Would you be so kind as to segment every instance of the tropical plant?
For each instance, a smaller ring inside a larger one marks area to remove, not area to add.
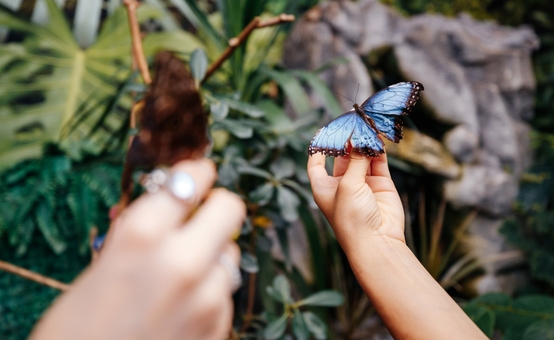
[[[95,42],[88,48],[82,49],[73,34],[63,13],[52,0],[45,0],[48,18],[44,25],[36,24],[20,16],[6,7],[0,4],[0,25],[9,28],[10,32],[23,34],[23,40],[19,42],[9,40],[0,46],[0,85],[0,116],[3,122],[0,128],[0,167],[6,167],[21,159],[40,156],[43,143],[55,141],[71,158],[79,160],[86,154],[98,155],[103,152],[118,150],[126,133],[131,97],[122,90],[129,78],[131,61],[130,53],[131,41],[124,8],[117,8],[104,22]],[[173,47],[183,53],[189,53],[200,45],[195,37],[183,30],[164,34],[154,33],[143,41],[148,57],[163,46],[161,37],[180,42]],[[151,7],[143,6],[138,10],[138,18],[141,23],[159,17],[160,13]]]
[[[514,216],[506,221],[501,230],[508,242],[523,250],[527,255],[532,277],[549,285],[548,291],[552,293],[554,286],[554,253],[553,249],[554,239],[554,136],[546,134],[535,133],[534,140],[537,157],[533,166],[524,177],[514,211]]]
[[[506,340],[514,340],[518,339],[525,340],[548,339],[554,338],[554,298],[543,295],[527,295],[513,299],[508,295],[500,293],[489,293],[474,299],[464,306],[464,310],[488,337]]]
[[[15,158],[5,157],[4,166],[42,152],[22,154],[14,147],[41,149],[45,141],[57,141],[56,146],[50,147],[40,157],[11,166],[2,174],[3,197],[7,203],[1,212],[3,242],[9,241],[22,263],[36,251],[28,248],[41,234],[54,251],[62,255],[71,253],[74,248],[87,249],[89,228],[107,226],[107,211],[118,195],[116,180],[123,157],[120,153],[128,128],[128,111],[133,99],[139,99],[145,88],[130,69],[130,37],[124,10],[118,7],[102,24],[99,35],[89,48],[82,50],[75,41],[64,17],[52,0],[46,0],[50,20],[45,28],[20,17],[5,7],[1,7],[0,16],[12,32],[24,32],[23,43],[10,41],[0,47],[11,53],[3,70],[14,75],[3,89],[14,100],[3,102],[7,113],[0,119],[20,123],[18,118],[25,115],[38,123],[31,126],[44,126],[43,113],[52,111],[53,118],[47,134],[37,134],[32,128],[15,129],[28,138],[15,144],[13,134],[5,138],[5,154],[12,150]],[[214,142],[212,158],[218,163],[219,183],[239,193],[247,203],[250,214],[238,240],[243,252],[241,266],[254,280],[236,296],[236,304],[243,314],[259,323],[243,324],[243,320],[237,319],[237,335],[248,339],[253,326],[272,327],[272,314],[280,310],[297,311],[315,305],[338,304],[337,293],[330,292],[330,279],[323,263],[336,264],[331,256],[339,248],[329,251],[326,246],[334,242],[327,229],[319,224],[320,216],[311,209],[314,205],[307,183],[305,150],[322,112],[312,109],[304,88],[309,85],[331,107],[338,108],[336,101],[316,75],[306,72],[289,72],[276,68],[283,33],[278,28],[268,27],[254,32],[251,36],[202,88],[201,93],[211,111],[211,131]],[[148,57],[158,48],[168,47],[188,61],[198,84],[205,77],[206,67],[219,56],[227,42],[243,26],[235,25],[236,15],[242,15],[241,23],[247,23],[259,14],[297,6],[285,1],[272,3],[244,1],[241,14],[229,2],[219,1],[222,10],[206,15],[194,1],[171,1],[194,27],[199,39],[178,28],[179,21],[169,14],[161,2],[150,0],[138,11],[141,22],[147,19],[166,30],[148,34],[143,43]],[[287,231],[293,223],[302,225],[307,235],[314,279],[308,282],[293,265]],[[286,275],[291,283],[291,299],[282,307],[266,290],[278,273]],[[301,315],[309,330],[320,338],[327,337],[327,330],[317,326],[328,316],[319,310],[303,310]],[[284,261],[272,259],[270,242],[278,242],[284,253]],[[33,72],[16,73],[10,65],[20,64]],[[281,108],[289,101],[294,111],[292,118]],[[275,228],[277,237],[270,239],[267,227]],[[28,95],[24,82],[37,90]],[[51,108],[49,98],[55,99],[59,109]],[[46,99],[29,103],[30,95]],[[262,302],[263,310],[249,308]],[[26,97],[15,91],[18,85]],[[192,48],[203,47],[192,55]],[[13,51],[22,51],[19,59]],[[49,88],[58,82],[60,88]]]

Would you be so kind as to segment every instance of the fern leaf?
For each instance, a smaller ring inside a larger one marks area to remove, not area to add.
[[[50,210],[47,201],[43,201],[39,203],[36,212],[36,219],[37,225],[42,234],[48,243],[56,254],[60,254],[66,249],[67,245],[61,236],[53,217],[53,211]]]
[[[25,254],[30,243],[35,229],[35,222],[31,216],[27,214],[27,216],[20,225],[17,229],[20,237],[17,243],[16,255],[20,256]]]
[[[90,228],[96,223],[98,208],[98,199],[87,183],[83,178],[83,176],[74,176],[71,181],[67,198],[67,203],[74,219],[76,228],[79,230],[84,231],[87,235]]]

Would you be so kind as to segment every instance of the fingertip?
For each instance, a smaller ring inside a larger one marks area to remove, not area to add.
[[[386,152],[374,158],[371,164],[371,174],[374,176],[380,176],[389,178],[391,177],[389,168],[388,164],[388,160]]]
[[[368,169],[371,163],[371,159],[356,151],[352,150],[349,161],[348,167],[344,175],[345,178],[362,179],[365,183],[365,177],[368,171]]]
[[[307,168],[308,175],[311,181],[315,178],[328,175],[325,166],[326,157],[324,154],[316,153],[317,154],[310,155],[308,159]]]

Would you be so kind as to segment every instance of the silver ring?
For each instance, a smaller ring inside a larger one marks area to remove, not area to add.
[[[233,260],[230,255],[224,253],[219,256],[219,261],[224,268],[228,272],[231,279],[231,284],[232,292],[235,292],[242,284],[242,277],[240,271],[238,267]]]
[[[167,168],[157,168],[150,173],[144,176],[141,180],[142,186],[150,193],[157,193],[160,189],[165,188],[175,197],[181,200],[187,201],[193,197],[195,192],[196,186],[194,180],[191,175],[183,171],[170,172]]]

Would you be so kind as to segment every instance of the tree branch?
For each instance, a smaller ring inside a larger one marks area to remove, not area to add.
[[[0,261],[0,270],[3,270],[29,280],[34,281],[40,284],[62,291],[67,291],[70,287],[70,285],[61,282],[53,279],[31,271],[4,261]]]
[[[151,76],[148,69],[148,65],[144,54],[140,32],[139,24],[137,19],[136,10],[139,5],[138,1],[134,0],[124,0],[123,3],[127,8],[127,12],[131,31],[132,39],[132,46],[133,58],[136,63],[137,64],[144,82],[148,86],[152,81]]]
[[[201,83],[206,82],[221,65],[229,58],[236,48],[245,42],[245,41],[254,29],[267,27],[277,25],[282,23],[294,21],[295,17],[294,15],[282,14],[278,16],[261,22],[259,17],[255,17],[241,32],[238,36],[230,39],[228,43],[228,47],[226,49],[216,62],[210,67]]]

